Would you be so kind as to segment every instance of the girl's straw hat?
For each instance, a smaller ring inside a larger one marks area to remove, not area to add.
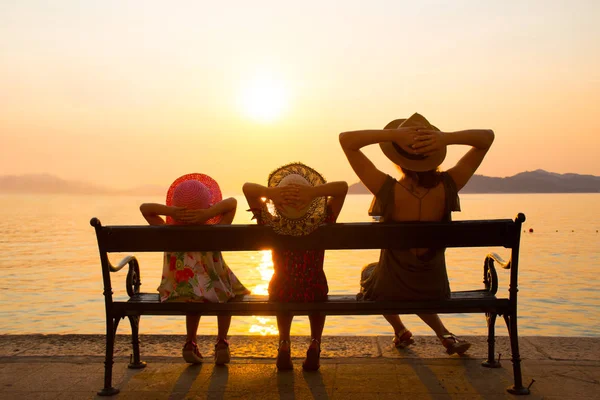
[[[444,161],[446,154],[446,147],[443,148],[428,156],[420,154],[412,154],[406,151],[394,142],[381,142],[380,146],[385,155],[393,162],[397,165],[412,171],[420,172],[424,171],[435,170]],[[440,131],[438,128],[430,124],[422,115],[416,113],[407,119],[396,119],[387,124],[383,129],[396,129],[404,127],[412,127]]]
[[[284,207],[280,208],[276,207],[271,203],[267,205],[268,213],[265,213],[265,221],[266,225],[271,226],[275,232],[286,235],[299,236],[305,235],[310,233],[320,226],[324,221],[326,217],[327,197],[317,197],[305,207],[299,210],[292,207]],[[316,186],[327,183],[322,175],[313,169],[301,163],[291,163],[278,168],[271,173],[268,178],[268,187],[280,187],[293,184]]]
[[[201,173],[192,173],[181,176],[172,183],[167,192],[166,201],[166,206],[184,207],[191,210],[208,208],[222,200],[222,194],[217,182],[209,176]],[[218,215],[206,221],[206,224],[215,224],[219,223],[222,215]],[[182,224],[168,215],[167,215],[167,224]]]

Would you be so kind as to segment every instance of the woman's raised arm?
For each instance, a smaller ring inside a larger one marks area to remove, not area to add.
[[[385,181],[386,174],[376,168],[374,164],[368,159],[360,149],[366,146],[383,142],[394,142],[407,151],[414,152],[412,146],[416,132],[413,128],[401,128],[399,129],[365,130],[342,132],[339,136],[339,140],[342,148],[351,166],[361,181],[373,194],[377,194],[379,190]]]
[[[414,148],[418,154],[427,154],[443,146],[452,145],[468,145],[473,147],[457,162],[457,164],[448,170],[449,175],[453,178],[458,190],[463,188],[475,172],[483,160],[494,140],[495,136],[493,130],[483,129],[473,129],[451,132],[441,132],[429,130],[420,130]]]

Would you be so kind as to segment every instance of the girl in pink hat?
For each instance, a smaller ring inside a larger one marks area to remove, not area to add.
[[[212,302],[226,302],[234,297],[250,293],[228,267],[219,251],[210,252],[165,252],[164,257],[162,279],[158,289],[161,301]],[[168,190],[166,198],[166,205],[153,203],[145,203],[140,206],[140,211],[150,225],[177,224],[231,224],[236,212],[237,202],[235,198],[222,199],[221,191],[216,181],[204,174],[187,174],[177,179]],[[202,358],[197,345],[197,330],[201,316],[193,315],[186,315],[187,338],[182,351],[183,358],[190,363],[200,363]],[[227,336],[232,316],[218,316],[218,332],[214,355],[215,364],[224,364],[230,361],[229,345]],[[166,215],[166,223],[162,217]]]

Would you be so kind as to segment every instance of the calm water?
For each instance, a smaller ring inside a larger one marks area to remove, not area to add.
[[[144,201],[161,202],[161,198],[55,195],[0,195],[0,333],[104,333],[104,312],[99,257],[93,229],[89,224],[90,218],[96,216],[106,225],[145,224],[137,208]],[[523,233],[519,283],[519,330],[524,335],[600,336],[600,299],[597,276],[600,266],[600,194],[469,194],[461,196],[463,212],[454,214],[454,220],[470,219],[513,218],[519,211],[527,214],[525,229],[533,228],[535,233]],[[326,253],[325,269],[332,294],[355,294],[358,289],[358,277],[362,266],[377,259],[378,251],[330,251]],[[452,290],[481,289],[482,265],[486,252],[495,251],[508,260],[509,252],[504,248],[448,249],[447,261]],[[228,252],[223,255],[231,267],[244,283],[256,293],[264,293],[272,271],[269,252]],[[325,335],[361,335],[390,334],[390,329],[382,317],[374,316],[328,317]],[[444,316],[447,326],[458,335],[486,335],[484,315],[458,314]],[[276,334],[274,317],[234,317],[230,334]],[[153,292],[158,285],[161,271],[161,254],[139,253],[144,292]],[[184,317],[142,317],[141,333],[184,333]],[[370,221],[366,213],[372,197],[365,195],[348,196],[339,222]],[[406,316],[405,320],[413,333],[431,335],[431,331],[415,316]],[[126,274],[125,270],[113,275],[113,286],[117,298],[126,298],[124,283]],[[205,317],[201,322],[199,334],[213,334],[217,331],[215,317]],[[235,223],[251,223],[244,198],[238,197],[239,207]],[[296,317],[292,334],[309,335],[307,317]],[[499,270],[500,292],[507,289],[509,271]],[[122,321],[119,333],[129,333],[128,321]],[[505,334],[503,322],[499,320],[498,334]],[[120,255],[114,255],[112,262],[118,262]]]

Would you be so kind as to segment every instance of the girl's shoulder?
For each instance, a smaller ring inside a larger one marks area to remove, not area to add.
[[[253,214],[253,215],[251,219],[256,220],[257,224],[261,225],[264,224],[264,212],[268,212],[267,207],[265,203],[260,207],[250,208],[245,211],[250,212]]]

